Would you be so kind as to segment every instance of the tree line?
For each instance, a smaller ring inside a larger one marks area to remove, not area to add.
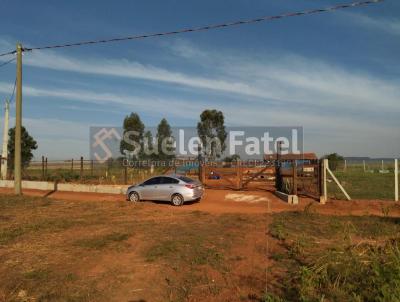
[[[126,116],[123,122],[123,138],[120,143],[120,154],[136,160],[171,160],[175,158],[175,148],[174,144],[175,140],[172,133],[171,127],[164,117],[157,126],[157,132],[154,139],[150,129],[146,131],[145,126],[138,113],[133,112],[128,116]],[[197,125],[197,134],[202,143],[199,152],[206,157],[213,160],[220,158],[226,147],[226,141],[227,135],[223,112],[216,110],[205,110],[200,114],[200,119]]]
[[[137,146],[140,146],[138,154],[134,154],[131,158],[137,160],[153,160],[168,161],[175,158],[175,154],[174,139],[171,127],[167,120],[164,117],[157,126],[157,131],[154,138],[151,131],[146,129],[138,113],[133,112],[124,118],[123,123],[123,135],[133,131],[136,135],[130,136],[128,140],[122,139],[120,143],[120,153],[126,157],[126,151],[133,152]],[[201,156],[207,159],[212,160],[220,159],[226,148],[226,141],[227,135],[224,116],[222,112],[214,109],[203,110],[197,124],[197,133],[202,143]],[[36,141],[28,132],[25,127],[22,127],[21,148],[22,166],[24,168],[28,166],[33,157],[32,151],[37,149],[38,145]],[[9,134],[7,162],[9,168],[13,170],[14,166],[15,140],[15,128],[9,128]],[[337,153],[333,153],[323,156],[323,158],[328,158],[331,169],[335,170],[340,163],[344,161],[343,157]],[[240,156],[235,154],[222,159],[226,162],[232,162],[240,160]],[[221,146],[217,146],[215,138],[217,138]],[[153,150],[155,152],[147,152]],[[167,142],[165,146],[162,145]]]

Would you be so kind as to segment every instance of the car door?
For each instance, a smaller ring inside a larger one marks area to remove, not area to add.
[[[161,184],[160,184],[158,189],[160,196],[159,195],[159,200],[168,201],[172,200],[171,199],[172,194],[177,192],[176,187],[179,182],[180,181],[176,179],[171,177],[161,177]]]
[[[141,197],[142,199],[153,200],[157,200],[159,194],[158,193],[158,186],[160,185],[161,181],[161,177],[156,177],[152,178],[143,183],[143,187],[141,191],[142,195]]]

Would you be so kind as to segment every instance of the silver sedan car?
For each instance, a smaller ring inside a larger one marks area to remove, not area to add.
[[[127,200],[134,202],[137,202],[141,200],[146,200],[169,201],[175,206],[181,206],[185,202],[199,200],[202,198],[204,190],[203,186],[198,182],[185,176],[175,175],[163,175],[159,176],[153,177],[140,184],[129,187],[127,191]]]

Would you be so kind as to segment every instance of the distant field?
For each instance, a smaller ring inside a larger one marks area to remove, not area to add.
[[[342,170],[334,171],[335,175],[352,198],[357,199],[369,199],[390,200],[394,200],[394,173],[392,168],[387,174],[382,174],[377,171],[380,169],[371,170],[364,173],[363,167],[359,165],[355,166],[350,166],[344,171]],[[338,199],[344,199],[346,198],[334,182],[330,182],[328,188],[329,196]]]

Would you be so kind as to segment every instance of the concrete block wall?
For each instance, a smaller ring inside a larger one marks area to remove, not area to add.
[[[125,194],[127,189],[130,186],[124,185],[96,185],[82,184],[62,183],[58,183],[57,186],[54,182],[34,181],[22,181],[22,189],[32,189],[50,191],[57,190],[55,191],[76,192],[104,193],[111,194]],[[0,187],[7,188],[14,188],[14,181],[10,180],[0,180]]]

